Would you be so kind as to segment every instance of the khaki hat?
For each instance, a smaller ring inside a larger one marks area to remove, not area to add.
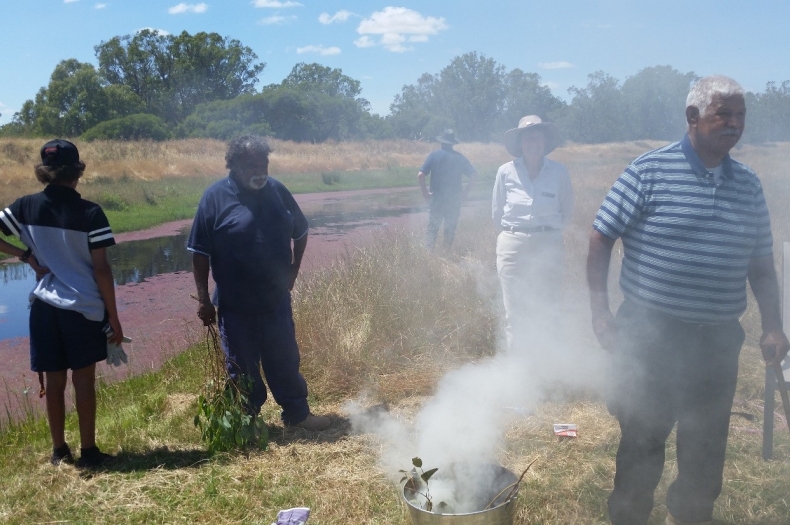
[[[556,148],[559,144],[559,130],[553,123],[545,122],[539,117],[535,115],[530,115],[521,118],[517,127],[509,130],[504,133],[503,143],[510,154],[516,157],[522,156],[520,141],[521,133],[526,129],[540,129],[545,133],[546,141],[544,155],[548,154]]]
[[[436,137],[437,141],[444,144],[454,145],[459,143],[455,136],[453,129],[445,129],[440,135]]]

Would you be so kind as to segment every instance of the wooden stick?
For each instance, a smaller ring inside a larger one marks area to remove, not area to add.
[[[513,493],[518,487],[520,483],[524,476],[530,468],[537,460],[539,458],[535,458],[527,467],[516,482],[507,486],[500,491],[483,510],[488,510],[494,503],[506,490],[511,489],[508,495],[505,499],[507,501],[511,497]]]
[[[784,376],[784,372],[780,363],[776,363],[774,366],[774,370],[776,374],[779,388],[781,395],[783,407],[788,428],[790,431],[790,399],[788,395],[788,388]]]

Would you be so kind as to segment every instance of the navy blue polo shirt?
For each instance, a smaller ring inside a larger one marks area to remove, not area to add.
[[[429,154],[419,171],[430,176],[430,191],[438,196],[460,196],[462,189],[462,175],[470,176],[476,171],[466,157],[457,151],[440,148]]]
[[[241,311],[271,309],[288,293],[290,268],[292,261],[292,242],[308,234],[308,222],[292,195],[282,183],[270,177],[264,187],[259,190],[250,190],[240,185],[229,175],[209,187],[201,198],[187,245],[187,250],[209,256],[213,278],[216,283],[214,302],[223,311]]]

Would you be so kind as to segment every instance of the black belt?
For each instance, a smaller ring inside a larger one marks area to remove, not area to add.
[[[557,229],[550,226],[515,226],[503,227],[503,231],[514,233],[531,233],[552,231]]]

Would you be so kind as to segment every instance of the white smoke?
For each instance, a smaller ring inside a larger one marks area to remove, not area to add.
[[[503,445],[505,430],[515,419],[529,417],[550,390],[556,390],[558,386],[599,389],[602,375],[601,351],[594,350],[588,334],[578,335],[569,329],[570,322],[562,323],[562,334],[537,321],[524,334],[525,340],[518,350],[509,351],[502,349],[492,357],[465,365],[448,373],[440,380],[435,395],[425,402],[413,420],[384,410],[365,410],[365,399],[351,402],[345,407],[355,432],[376,435],[380,443],[380,462],[383,469],[394,478],[399,475],[399,469],[411,469],[411,459],[416,456],[421,458],[426,469],[437,467],[441,470],[458,463],[498,464],[497,456]],[[456,486],[444,488],[444,481],[431,479],[430,487],[436,501],[460,489]],[[563,302],[568,305],[588,304],[587,297],[577,297]],[[482,487],[481,473],[471,477]],[[563,319],[562,312],[554,312],[555,318]],[[493,281],[480,279],[488,286]]]

